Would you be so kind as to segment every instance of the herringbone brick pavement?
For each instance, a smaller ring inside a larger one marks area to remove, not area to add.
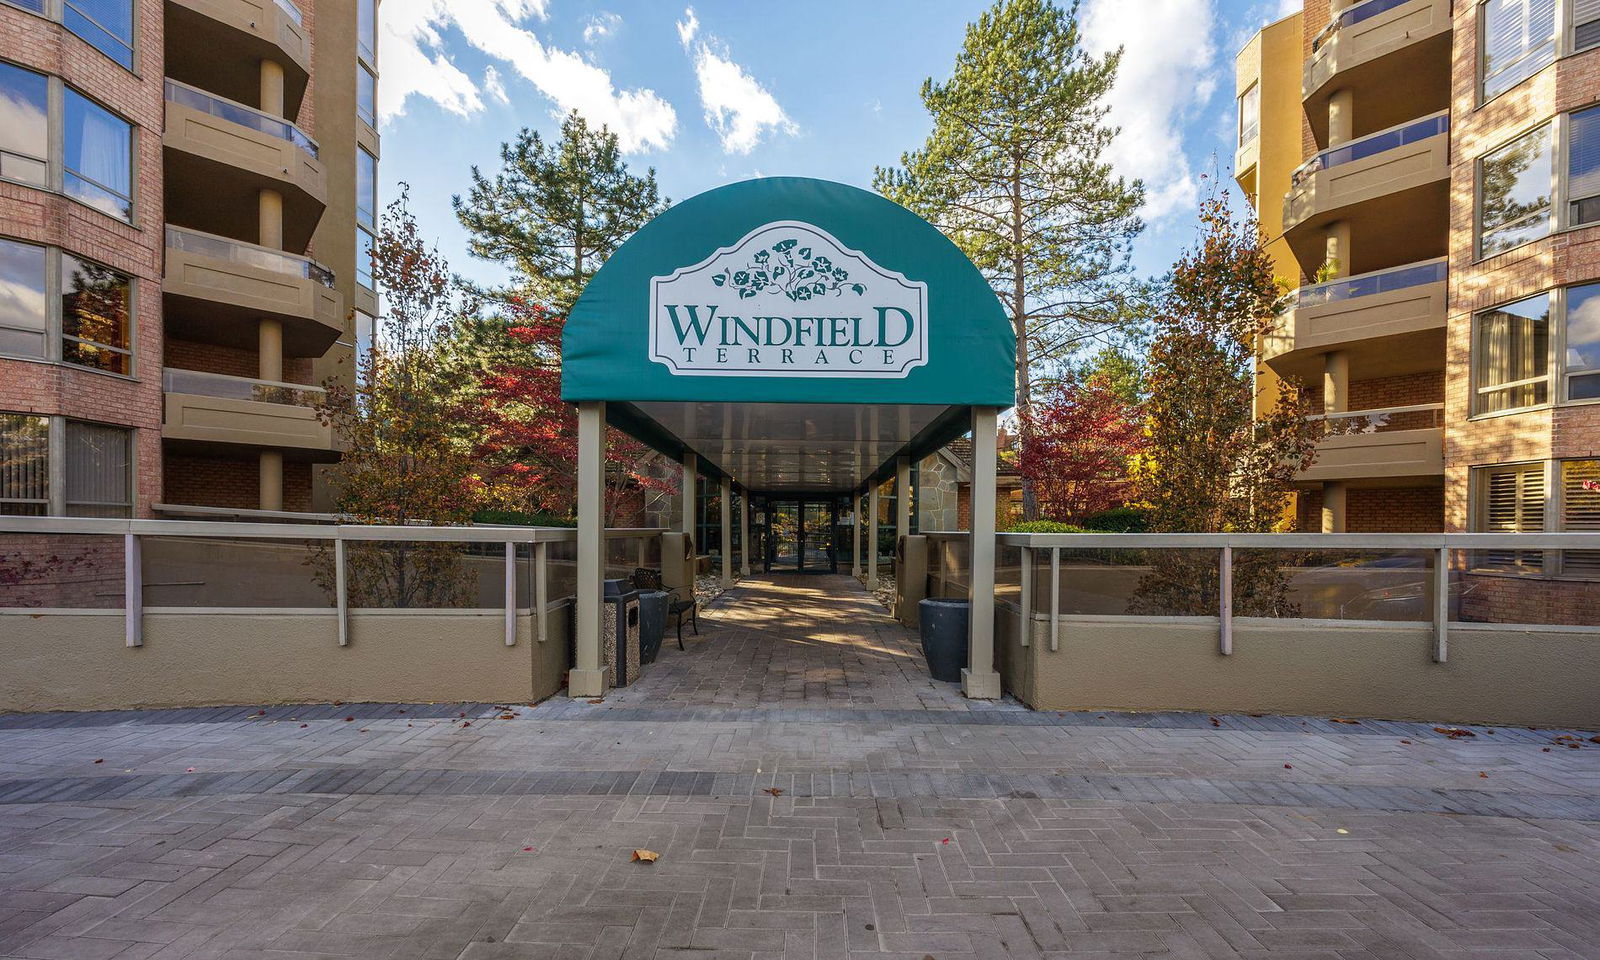
[[[971,705],[926,680],[910,640],[843,578],[743,587],[703,622],[704,636],[604,703],[289,706],[0,717],[0,956],[38,960],[175,958],[913,958],[1542,958],[1600,957],[1600,747],[1578,733],[1499,729],[1456,741],[1422,724],[1231,716],[1036,714],[1011,705]],[[635,847],[660,852],[658,863],[631,862]]]

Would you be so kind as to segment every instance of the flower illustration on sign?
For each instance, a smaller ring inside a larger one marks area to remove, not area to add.
[[[799,247],[797,239],[789,238],[756,252],[751,263],[738,270],[725,269],[710,278],[714,285],[736,290],[740,299],[750,299],[763,292],[780,293],[795,302],[805,301],[831,293],[839,297],[846,289],[860,297],[867,290],[861,282],[850,282],[848,271],[835,265],[828,256],[819,254],[814,257],[811,246]]]

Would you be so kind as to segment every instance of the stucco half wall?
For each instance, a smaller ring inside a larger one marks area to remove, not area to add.
[[[1007,690],[1038,710],[1075,710],[1248,712],[1600,729],[1600,658],[1594,655],[1600,629],[1451,626],[1447,663],[1431,661],[1432,625],[1242,619],[1235,621],[1233,654],[1220,654],[1216,620],[1063,617],[1058,626],[1058,648],[1051,651],[1049,617],[1033,619],[1031,646],[1020,645],[1021,616],[1016,607],[1002,607],[997,617],[998,659]]]
[[[536,640],[532,614],[519,614],[517,644],[507,646],[504,611],[350,611],[350,644],[338,646],[335,611],[145,611],[143,647],[125,647],[122,612],[72,613],[8,612],[0,617],[0,711],[89,710],[260,703],[481,701],[528,704],[560,690],[568,662],[569,609],[564,603],[547,611],[545,638]]]

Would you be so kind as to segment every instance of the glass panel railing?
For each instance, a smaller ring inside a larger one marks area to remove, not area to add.
[[[1346,9],[1336,18],[1326,25],[1313,41],[1312,49],[1314,53],[1318,51],[1341,29],[1366,20],[1412,1],[1410,0],[1365,0]]]
[[[289,121],[168,78],[165,82],[165,96],[166,100],[294,144],[314,158],[318,157],[318,144]]]
[[[1312,419],[1322,423],[1324,437],[1375,434],[1409,430],[1440,428],[1443,424],[1443,403],[1436,402],[1386,408],[1370,409],[1313,415]]]
[[[279,273],[311,279],[329,288],[335,287],[335,276],[332,271],[308,258],[290,253],[168,224],[166,228],[166,247]]]
[[[1348,277],[1300,288],[1291,295],[1291,307],[1306,308],[1446,281],[1448,273],[1447,258],[1432,260]]]
[[[163,372],[163,388],[165,392],[298,406],[314,406],[324,398],[325,391],[319,387],[248,378],[176,368],[165,368]]]
[[[289,0],[274,0],[276,6],[283,12],[297,25],[303,26],[303,17],[301,12],[295,4]]]
[[[1447,111],[1378,132],[1320,152],[1301,165],[1292,175],[1292,185],[1297,188],[1317,172],[1370,157],[1405,145],[1419,142],[1447,132],[1449,128],[1449,116]]]

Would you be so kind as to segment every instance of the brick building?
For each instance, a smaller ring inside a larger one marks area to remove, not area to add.
[[[1236,179],[1254,204],[1282,277],[1299,290],[1259,350],[1265,379],[1301,383],[1318,395],[1326,430],[1315,465],[1303,475],[1296,522],[1304,529],[1328,531],[1600,531],[1600,276],[1600,2],[1586,0],[1305,0],[1302,11],[1266,26],[1236,58],[1239,123]],[[1541,576],[1555,596],[1589,591],[1571,581],[1600,577],[1600,555],[1552,552],[1471,557],[1472,569]],[[1537,606],[1536,590],[1516,592]]]
[[[376,220],[376,0],[0,0],[0,229],[0,514],[132,517],[312,509],[316,466],[337,459],[333,438],[312,411],[322,380],[351,374],[356,343],[369,335],[377,301],[361,256]]]

